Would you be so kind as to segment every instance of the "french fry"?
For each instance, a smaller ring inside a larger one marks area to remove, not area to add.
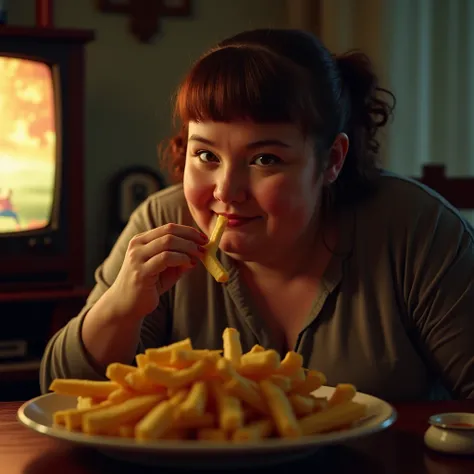
[[[87,413],[83,416],[83,432],[90,434],[100,434],[105,432],[109,429],[124,424],[128,424],[136,422],[142,418],[154,406],[164,399],[164,395],[143,395],[131,399],[117,405],[107,406],[95,411]]]
[[[119,384],[111,381],[92,381],[76,379],[54,379],[50,385],[49,390],[62,395],[70,395],[79,397],[79,396],[105,399],[116,389],[120,388]]]
[[[305,380],[300,382],[294,382],[292,389],[295,392],[302,395],[308,395],[312,392],[320,388],[326,381],[325,375],[320,372],[313,370],[309,370],[306,374]]]
[[[293,351],[289,351],[281,362],[280,366],[278,369],[278,374],[285,375],[290,377],[298,371],[302,367],[303,363],[303,357],[299,354]]]
[[[161,351],[157,348],[156,352],[150,352],[154,349],[149,349],[146,351],[151,351],[146,354],[147,361],[142,363],[141,369],[150,363],[156,364],[160,366],[170,366],[173,349]]]
[[[125,380],[129,388],[134,391],[140,393],[152,394],[153,393],[164,390],[164,386],[151,380],[146,376],[145,371],[146,367],[154,364],[147,364],[146,366],[126,375]]]
[[[208,394],[208,388],[205,382],[199,381],[194,383],[188,394],[187,398],[179,405],[179,411],[182,417],[191,417],[189,416],[197,417],[203,415],[205,411],[207,402]]]
[[[92,397],[88,397],[78,396],[77,399],[77,409],[90,408],[94,405],[95,405],[94,401],[95,401]]]
[[[135,437],[138,439],[154,439],[159,438],[165,434],[172,426],[174,418],[174,412],[176,407],[168,401],[162,401],[148,412],[141,421],[138,422],[135,428]]]
[[[172,354],[173,350],[186,350],[190,351],[193,349],[190,337],[185,339],[160,348],[149,348],[145,350],[145,353],[148,358],[150,362],[153,362],[157,364],[168,364]]]
[[[223,338],[224,358],[228,360],[237,368],[240,364],[242,354],[242,350],[239,333],[233,328],[226,328],[223,333]]]
[[[296,417],[293,411],[292,407],[285,394],[281,389],[272,383],[266,380],[260,382],[261,388],[266,400],[276,427],[281,437],[295,438],[301,436],[301,430]]]
[[[138,395],[138,393],[131,390],[127,388],[121,388],[117,389],[108,396],[107,400],[111,402],[113,404],[117,404],[121,403]]]
[[[54,424],[63,425],[69,431],[81,430],[82,426],[83,418],[86,414],[95,412],[113,404],[110,402],[103,402],[99,405],[94,406],[87,408],[79,408],[66,410],[56,411],[53,415],[53,420]]]
[[[213,276],[216,281],[222,283],[228,281],[229,275],[227,271],[216,258],[216,253],[223,233],[228,220],[225,216],[219,215],[217,218],[216,223],[208,243],[205,245],[206,251],[201,260],[209,273]]]
[[[205,360],[200,360],[191,366],[191,367],[174,372],[161,368],[154,364],[148,364],[144,369],[144,374],[147,380],[156,385],[171,388],[176,388],[176,389],[184,387],[199,379],[205,375],[209,367]]]
[[[351,401],[342,403],[313,414],[309,415],[298,420],[298,424],[303,435],[312,435],[336,429],[350,424],[364,416],[366,412],[366,406],[362,404]]]
[[[147,355],[145,354],[137,354],[135,357],[136,363],[138,368],[142,368],[147,364],[150,362],[150,361]]]
[[[315,397],[296,394],[290,394],[288,398],[295,414],[298,418],[313,413],[314,411],[324,409],[327,405],[327,398],[319,399]]]
[[[248,353],[243,355],[240,360],[240,366],[238,367],[238,371],[241,375],[259,380],[269,377],[277,370],[280,364],[280,355],[274,350],[265,350],[267,351],[252,353]]]
[[[243,426],[244,416],[240,400],[238,398],[226,394],[219,383],[215,382],[211,383],[211,387],[213,395],[216,401],[216,405],[218,410],[219,427],[226,432],[233,431]]]
[[[265,348],[263,346],[256,344],[250,349],[249,353],[253,353],[266,351],[265,350]]]
[[[106,372],[106,377],[112,381],[122,386],[127,385],[125,378],[129,373],[136,372],[137,368],[133,366],[120,363],[112,363],[107,366]]]
[[[332,395],[329,399],[327,404],[329,408],[330,407],[352,400],[356,394],[356,389],[354,385],[350,384],[337,384]]]
[[[169,362],[169,365],[173,368],[179,369],[188,368],[192,366],[196,361],[207,359],[212,361],[216,361],[220,358],[220,354],[215,352],[207,351],[176,350],[172,350]]]

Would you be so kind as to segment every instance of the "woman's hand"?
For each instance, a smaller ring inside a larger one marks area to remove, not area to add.
[[[108,300],[112,302],[115,312],[121,315],[141,319],[151,312],[158,306],[160,296],[172,287],[183,274],[193,268],[206,250],[201,246],[207,243],[208,238],[197,230],[191,227],[175,224],[168,224],[137,235],[130,240],[123,264],[115,281],[109,290],[110,294]]]

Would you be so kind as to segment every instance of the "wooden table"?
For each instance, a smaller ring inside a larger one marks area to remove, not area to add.
[[[333,446],[322,449],[315,454],[298,462],[248,472],[270,473],[281,472],[315,473],[376,474],[474,474],[474,457],[449,456],[434,453],[425,448],[423,442],[423,434],[427,427],[427,419],[432,414],[450,411],[474,412],[474,400],[456,402],[438,402],[396,405],[399,417],[395,425],[384,432],[339,446]],[[143,468],[114,461],[90,449],[74,447],[64,442],[60,442],[38,434],[21,425],[15,417],[21,402],[2,402],[0,406],[0,473],[5,474],[44,474],[61,473],[74,474],[135,473],[180,474],[186,472],[165,468]]]

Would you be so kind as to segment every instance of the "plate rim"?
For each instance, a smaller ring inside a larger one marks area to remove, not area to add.
[[[134,439],[97,435],[88,435],[78,432],[72,432],[39,423],[27,416],[25,412],[27,408],[41,399],[66,396],[50,393],[40,395],[24,402],[17,410],[17,419],[26,427],[38,433],[52,438],[98,449],[114,450],[118,449],[137,452],[159,454],[164,452],[168,455],[185,453],[202,455],[209,454],[235,454],[281,450],[300,450],[313,449],[328,445],[347,442],[351,440],[365,437],[384,430],[393,425],[399,416],[392,404],[375,396],[360,392],[356,393],[355,402],[359,397],[368,398],[384,407],[387,411],[387,415],[377,424],[368,426],[363,424],[348,430],[312,436],[305,436],[293,439],[281,438],[266,439],[256,443],[221,443],[213,441],[178,440],[152,440],[142,441]],[[316,391],[329,389],[334,391],[334,387],[324,385]]]

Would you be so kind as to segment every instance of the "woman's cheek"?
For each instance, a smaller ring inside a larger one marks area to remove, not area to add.
[[[294,190],[290,190],[288,184],[284,179],[275,179],[270,182],[261,184],[260,186],[256,186],[255,196],[260,208],[265,211],[266,214],[271,215],[278,215],[285,213],[285,209],[288,207],[289,193],[295,192]]]
[[[185,171],[183,183],[185,197],[188,203],[199,208],[206,204],[212,196],[213,191],[212,188],[212,184],[206,175],[196,170],[189,169]]]

